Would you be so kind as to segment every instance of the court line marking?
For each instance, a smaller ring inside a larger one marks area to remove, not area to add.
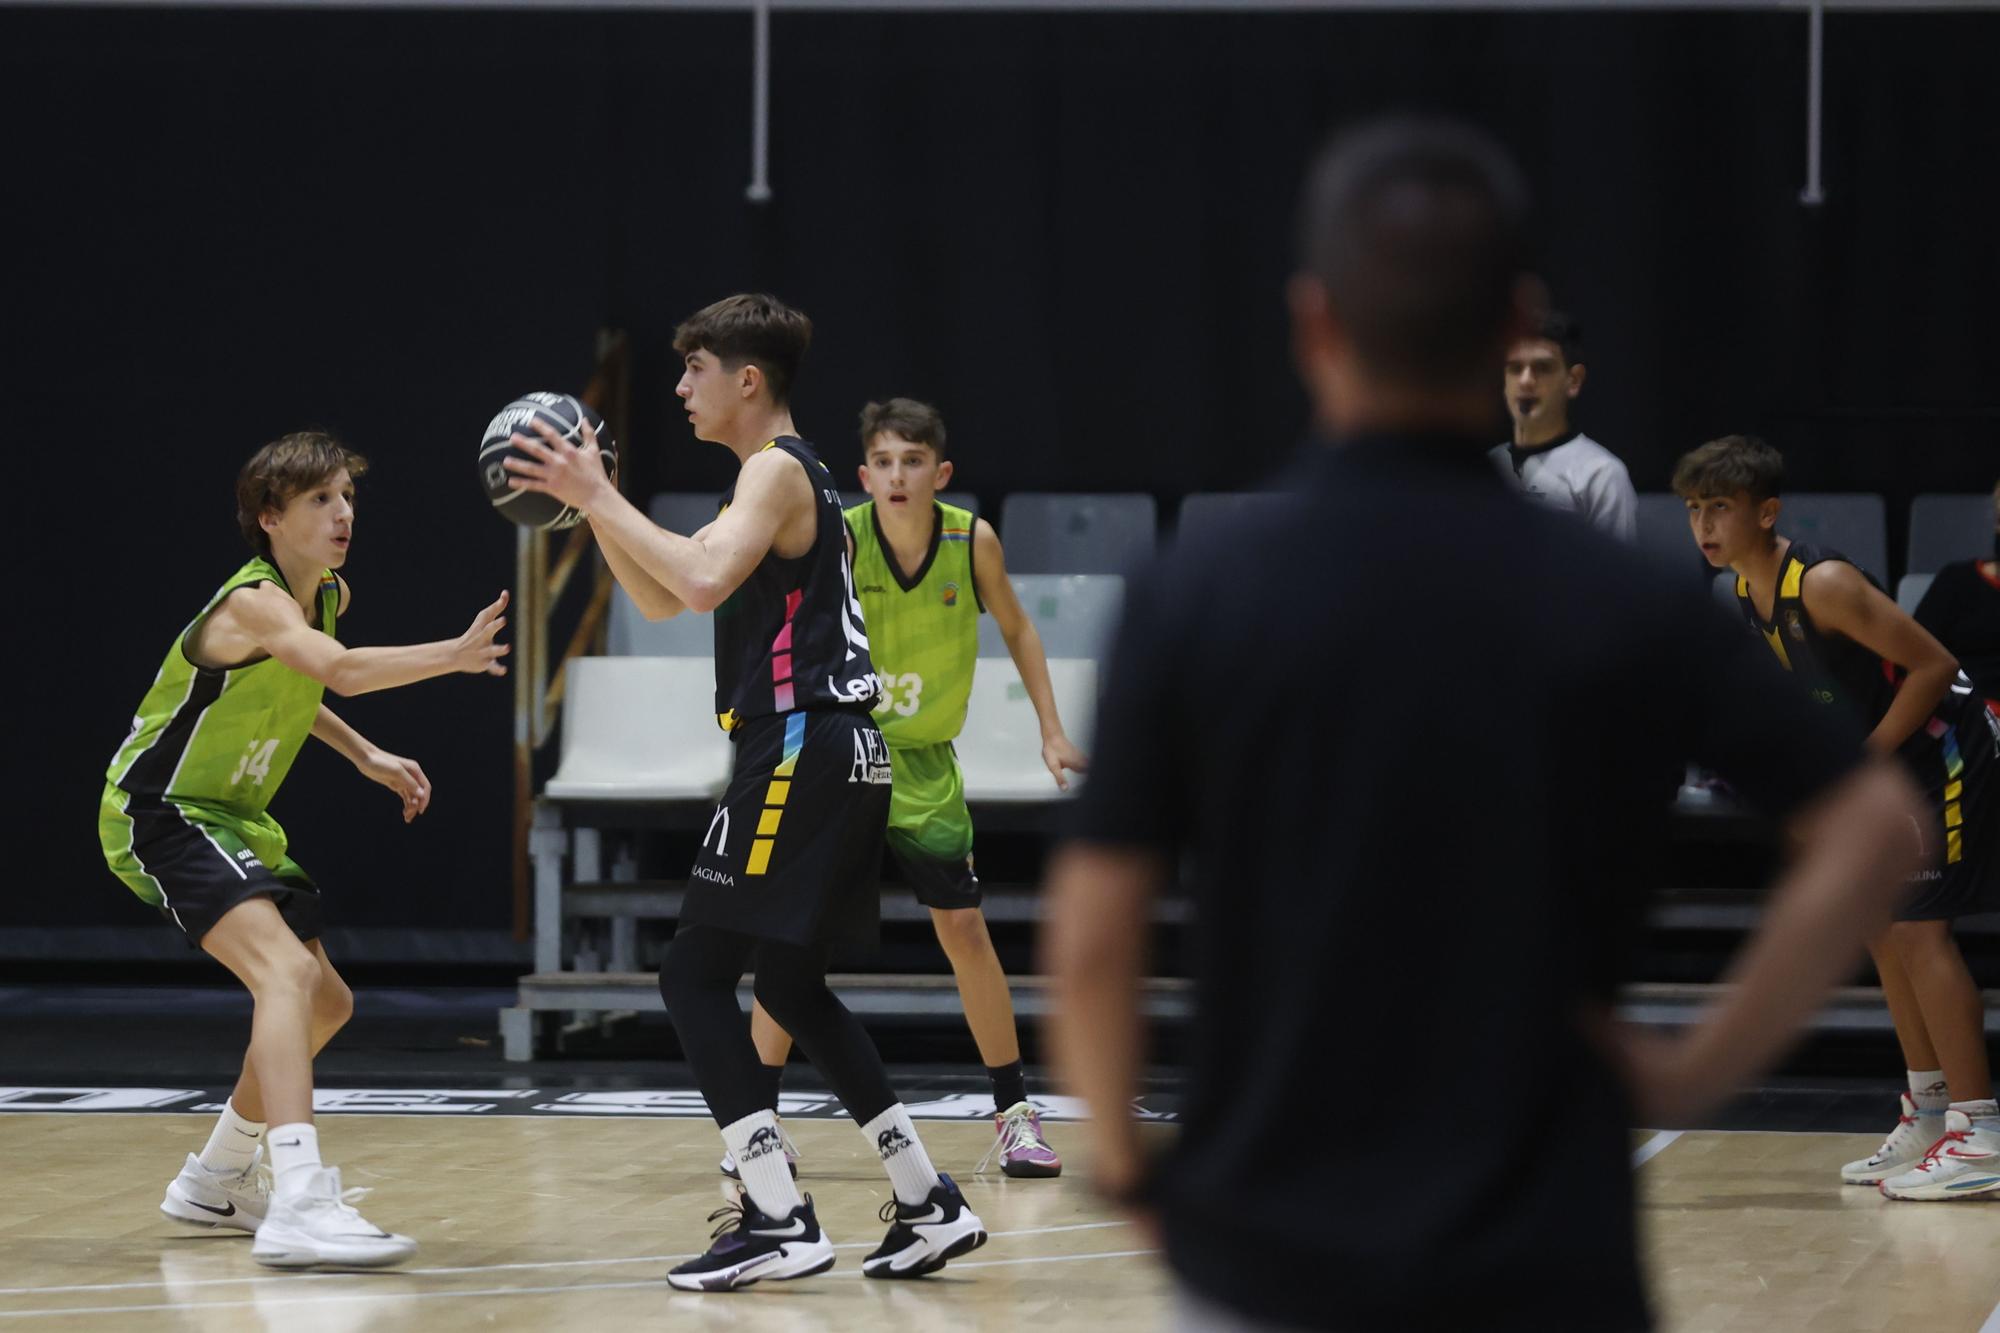
[[[1981,1326],[1979,1333],[2000,1333],[2000,1305],[1996,1305],[1993,1311]]]
[[[391,1118],[438,1121],[460,1118],[487,1121],[514,1119],[546,1120],[560,1123],[589,1124],[626,1121],[652,1123],[712,1120],[708,1112],[638,1114],[579,1112],[509,1111],[497,1109],[489,1112],[450,1111],[426,1113],[403,1111],[370,1111],[350,1110],[315,1112],[314,1119],[352,1118],[369,1120]],[[68,1110],[60,1108],[15,1109],[0,1103],[0,1122],[12,1117],[73,1116],[93,1118],[134,1117],[154,1118],[184,1116],[212,1124],[216,1112],[164,1108],[156,1110]],[[922,1124],[950,1125],[955,1124],[982,1125],[990,1122],[990,1115],[958,1116],[912,1115],[912,1120]],[[785,1119],[808,1123],[852,1123],[850,1118],[837,1111],[826,1113],[785,1113]],[[1178,1113],[1151,1112],[1137,1122],[1142,1125],[1179,1125]],[[1083,1125],[1088,1120],[1044,1114],[1044,1123]]]
[[[1635,1170],[1649,1161],[1683,1136],[1685,1131],[1659,1131],[1649,1140],[1633,1151],[1632,1158],[1632,1166]]]
[[[529,1261],[487,1265],[383,1270],[377,1274],[350,1271],[285,1274],[264,1273],[235,1277],[193,1279],[172,1284],[188,1288],[263,1283],[297,1283],[310,1281],[377,1280],[385,1276],[451,1276],[464,1274],[684,1261],[698,1256],[693,1253],[554,1261]],[[0,1288],[0,1296],[31,1296],[59,1293],[80,1293],[154,1289],[171,1285],[162,1281]],[[1127,1221],[1115,1220],[989,1232],[989,1238],[1032,1236],[1129,1226]],[[835,1250],[874,1249],[877,1242],[836,1243]]]
[[[274,1306],[556,1294],[625,1289],[666,1289],[664,1277],[646,1280],[470,1290],[358,1293],[335,1293],[323,1295],[242,1300],[173,1302],[147,1305],[56,1308],[38,1310],[0,1311],[0,1318],[15,1318],[205,1310],[252,1307],[261,1309]],[[957,1268],[981,1268],[1055,1262],[1074,1262],[1142,1256],[1159,1253],[1150,1248],[958,1263]],[[847,1270],[837,1276],[861,1276],[857,1270]],[[385,1270],[381,1277],[393,1277],[396,1270]]]

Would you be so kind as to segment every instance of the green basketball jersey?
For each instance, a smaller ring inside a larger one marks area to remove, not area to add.
[[[236,589],[270,581],[286,588],[282,573],[267,559],[250,560],[223,584],[194,621],[176,638],[107,773],[107,782],[142,803],[169,802],[200,818],[253,826],[268,821],[265,810],[311,731],[324,691],[321,683],[269,658],[226,670],[202,668],[187,658],[187,638],[224,597]],[[337,578],[330,570],[322,572],[319,589],[319,629],[333,636],[340,596]]]
[[[846,521],[855,541],[854,575],[872,658],[883,687],[873,717],[891,748],[939,744],[957,737],[965,720],[977,655],[979,603],[973,579],[973,514],[938,502],[930,548],[914,579],[906,579],[880,530],[872,500],[845,512]]]

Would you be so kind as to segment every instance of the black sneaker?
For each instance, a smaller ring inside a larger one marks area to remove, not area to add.
[[[865,1258],[862,1271],[866,1277],[889,1279],[918,1278],[942,1269],[947,1261],[972,1251],[987,1242],[987,1234],[980,1219],[969,1208],[959,1188],[948,1175],[940,1174],[939,1181],[921,1205],[904,1205],[892,1198],[878,1215],[891,1226],[881,1246]]]
[[[834,1247],[818,1225],[811,1196],[783,1220],[773,1219],[759,1212],[745,1194],[738,1203],[726,1205],[710,1215],[708,1221],[721,1223],[711,1235],[714,1242],[706,1254],[671,1269],[667,1281],[677,1289],[692,1291],[726,1291],[748,1286],[758,1281],[799,1278],[826,1271],[835,1263]]]

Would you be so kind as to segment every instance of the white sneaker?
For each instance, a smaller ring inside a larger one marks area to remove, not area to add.
[[[1929,1201],[1963,1198],[2000,1191],[2000,1131],[1974,1127],[1967,1114],[1954,1110],[1945,1113],[1945,1132],[1915,1169],[1883,1180],[1878,1188],[1887,1198],[1902,1200]]]
[[[323,1167],[313,1172],[302,1190],[288,1196],[273,1195],[267,1215],[257,1231],[251,1257],[262,1265],[277,1268],[302,1268],[320,1264],[355,1267],[372,1267],[393,1264],[412,1256],[417,1244],[408,1237],[384,1232],[362,1218],[349,1202],[367,1193],[363,1190],[342,1191],[338,1169]]]
[[[172,1220],[207,1227],[228,1227],[254,1233],[263,1221],[271,1199],[272,1179],[269,1168],[261,1164],[261,1145],[249,1166],[240,1172],[215,1171],[203,1165],[195,1154],[189,1154],[179,1175],[168,1185],[159,1211]]]
[[[777,1126],[783,1145],[786,1161],[792,1178],[796,1180],[799,1174],[798,1166],[801,1155],[795,1143],[779,1118]],[[740,1180],[740,1172],[732,1151],[728,1151],[718,1165],[722,1174],[731,1178]]]
[[[1944,1134],[1944,1115],[1938,1112],[1919,1112],[1911,1094],[1905,1091],[1900,1098],[1900,1112],[1898,1124],[1871,1156],[1847,1164],[1840,1169],[1843,1182],[1851,1184],[1876,1184],[1887,1178],[1907,1171],[1922,1162],[1932,1146]]]

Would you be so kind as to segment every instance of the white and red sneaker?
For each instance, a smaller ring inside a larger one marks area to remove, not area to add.
[[[1871,1156],[1847,1164],[1841,1168],[1842,1181],[1851,1184],[1872,1185],[1910,1170],[1923,1161],[1932,1146],[1944,1134],[1944,1116],[1942,1112],[1920,1112],[1911,1094],[1905,1091],[1900,1098],[1900,1112],[1898,1124]]]
[[[2000,1131],[1974,1127],[1968,1115],[1954,1109],[1946,1113],[1944,1134],[1915,1168],[1883,1180],[1878,1188],[1889,1199],[1916,1201],[1950,1200],[2000,1192]]]

